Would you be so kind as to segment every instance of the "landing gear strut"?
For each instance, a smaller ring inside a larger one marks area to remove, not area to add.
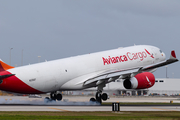
[[[96,95],[96,101],[100,103],[101,105],[102,101],[101,96],[101,92],[97,92]]]

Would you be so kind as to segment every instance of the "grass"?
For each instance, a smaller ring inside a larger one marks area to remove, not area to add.
[[[125,120],[123,119],[130,120],[180,120],[180,112],[173,111],[173,112],[164,111],[158,112],[147,112],[143,111],[141,112],[0,112],[0,120],[22,120],[20,119],[27,120],[72,120],[70,119],[75,120]]]

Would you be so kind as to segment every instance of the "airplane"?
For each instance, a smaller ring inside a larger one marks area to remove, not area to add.
[[[152,73],[158,68],[178,61],[174,50],[172,51],[169,59],[167,61],[165,54],[158,48],[153,46],[147,45],[138,45],[99,52],[78,56],[72,57],[56,60],[50,61],[29,65],[17,67],[15,68],[7,64],[1,60],[0,63],[0,90],[12,92],[16,93],[29,94],[34,94],[51,93],[50,98],[46,97],[45,99],[58,101],[62,100],[62,96],[61,91],[83,90],[88,88],[97,87],[97,91],[95,97],[90,99],[90,101],[101,103],[109,98],[108,97],[107,93],[103,93],[103,89],[106,85],[106,84],[114,81],[118,79],[122,79],[124,80],[123,84],[126,89],[145,89],[153,86],[155,82],[155,77]]]

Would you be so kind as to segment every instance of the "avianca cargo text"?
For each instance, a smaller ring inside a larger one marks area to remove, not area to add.
[[[145,51],[135,53],[127,52],[125,55],[115,56],[114,57],[108,56],[108,58],[102,57],[104,65],[108,64],[112,64],[120,62],[124,62],[129,60],[133,61],[131,60],[137,60],[138,59],[142,61],[147,57],[147,53],[153,58],[154,58],[145,48]]]

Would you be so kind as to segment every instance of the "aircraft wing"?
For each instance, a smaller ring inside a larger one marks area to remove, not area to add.
[[[139,73],[146,71],[149,71],[157,68],[160,67],[173,63],[178,61],[177,57],[176,59],[175,51],[171,51],[171,55],[169,59],[165,61],[159,63],[153,64],[149,66],[142,67],[129,69],[123,70],[115,70],[107,71],[95,76],[90,78],[85,81],[84,81],[83,85],[86,86],[97,86],[103,83],[105,83],[105,84],[116,80],[117,79],[127,79],[133,77]]]
[[[153,64],[149,66],[143,67],[143,69],[141,70],[146,71],[160,67],[173,63],[179,61],[176,57],[175,51],[171,51],[171,54],[169,59],[165,61],[163,61],[159,63]]]
[[[133,74],[138,74],[141,70],[143,68],[132,68],[134,69],[120,70],[115,70],[107,71],[103,73],[101,73],[101,74],[94,77],[90,78],[84,82],[83,86],[84,84],[84,86],[89,85],[92,83],[96,82],[96,85],[98,85],[102,83],[103,82],[108,83],[115,80],[119,78],[122,79],[129,77]]]

